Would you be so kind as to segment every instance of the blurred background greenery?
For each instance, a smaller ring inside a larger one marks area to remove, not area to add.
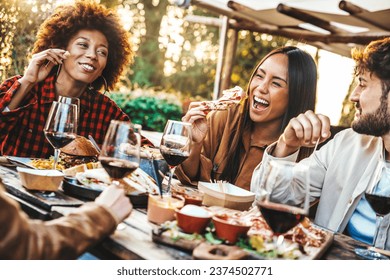
[[[185,15],[204,15],[219,16],[210,14],[203,10],[192,7],[185,10],[175,6],[167,0],[101,0],[100,3],[118,10],[125,28],[132,34],[133,47],[136,52],[134,63],[127,68],[115,90],[109,95],[130,116],[133,122],[142,124],[143,128],[161,132],[167,119],[180,119],[187,109],[190,102],[194,100],[212,99],[212,95],[218,52],[219,28],[196,23],[190,23],[184,20]],[[0,77],[1,81],[11,76],[23,73],[28,61],[28,55],[34,43],[36,31],[41,23],[53,10],[56,5],[71,1],[49,0],[1,0],[0,5]],[[252,70],[256,63],[269,51],[279,46],[297,43],[288,39],[269,35],[240,31],[233,71],[231,76],[232,86],[238,85],[245,89]],[[344,119],[344,123],[349,124],[348,113]]]

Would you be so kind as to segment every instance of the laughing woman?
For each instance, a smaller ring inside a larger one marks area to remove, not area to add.
[[[109,124],[112,119],[123,120],[129,120],[128,116],[109,98],[98,91],[105,91],[113,88],[124,68],[133,58],[128,31],[124,30],[118,16],[113,11],[91,1],[77,1],[72,5],[59,6],[50,17],[45,20],[38,30],[37,39],[34,45],[30,62],[23,76],[16,76],[7,80],[0,85],[0,154],[29,157],[47,158],[53,154],[53,149],[44,136],[43,129],[51,104],[60,96],[80,98],[80,112],[78,133],[83,136],[92,135],[99,144],[103,143],[104,137]]]
[[[50,156],[53,151],[43,135],[43,128],[52,102],[60,96],[77,97],[81,103],[79,131],[84,136],[91,134],[101,143],[111,119],[129,119],[109,98],[97,91],[106,82],[108,88],[112,88],[125,64],[129,62],[132,56],[126,32],[122,29],[117,17],[103,6],[87,1],[80,1],[72,5],[59,7],[40,27],[30,63],[24,75],[11,78],[0,85],[0,145],[2,154],[41,157]],[[115,231],[117,225],[130,214],[132,206],[123,189],[116,186],[108,188],[93,202],[86,203],[72,214],[47,222],[29,219],[16,202],[7,197],[0,177],[0,259],[74,259]]]
[[[176,168],[176,176],[185,184],[196,184],[196,181],[225,180],[242,188],[249,190],[252,173],[254,169],[261,161],[265,148],[278,139],[291,118],[309,110],[314,110],[316,94],[317,73],[315,63],[310,55],[296,47],[290,46],[277,49],[265,56],[255,68],[248,85],[246,97],[240,104],[231,107],[226,111],[214,111],[208,114],[209,108],[200,102],[191,103],[188,111],[182,120],[193,123],[193,147],[189,158]],[[300,156],[304,157],[308,155],[309,150],[303,151]]]

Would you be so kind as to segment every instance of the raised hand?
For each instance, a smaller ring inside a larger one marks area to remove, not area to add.
[[[132,211],[133,207],[129,199],[125,194],[124,189],[116,185],[110,185],[97,197],[95,201],[96,203],[105,207],[109,209],[118,223],[122,222]]]
[[[198,143],[202,142],[206,136],[208,130],[208,126],[206,118],[208,111],[209,113],[209,108],[203,104],[205,103],[203,102],[191,102],[189,106],[189,109],[185,116],[182,119],[183,122],[188,122],[193,124],[192,127],[192,138],[193,142]]]
[[[69,57],[70,53],[62,49],[56,49],[48,49],[39,53],[34,54],[31,59],[23,77],[24,80],[31,84],[35,84],[45,79],[48,75],[54,66],[57,65],[62,64],[63,60]]]
[[[328,117],[320,114],[316,114],[310,110],[306,112],[292,119],[291,119],[284,132],[280,137],[277,145],[274,151],[274,155],[279,157],[283,157],[288,155],[298,150],[301,146],[308,147],[312,147],[316,145],[317,139],[321,143],[330,137],[331,134],[330,129],[330,121]]]

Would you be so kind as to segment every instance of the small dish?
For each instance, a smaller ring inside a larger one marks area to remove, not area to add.
[[[23,186],[27,189],[31,190],[48,191],[57,191],[61,184],[64,178],[64,174],[57,170],[41,170],[33,169],[29,168],[17,167],[17,170],[20,176],[21,182]]]
[[[176,184],[172,184],[171,188],[172,196],[182,196],[185,200],[185,205],[191,204],[194,205],[202,205],[202,202],[204,197],[204,193],[196,188]]]
[[[230,219],[226,220],[220,218],[216,216],[213,216],[212,220],[215,227],[216,234],[218,238],[228,241],[231,244],[235,244],[240,236],[245,235],[246,235],[249,230],[251,226],[238,221],[239,220],[234,220]]]
[[[162,197],[159,195],[155,195],[149,194],[148,199],[147,215],[148,221],[160,225],[166,221],[170,221],[175,219],[174,215],[176,210],[182,208],[184,205],[184,198],[180,197],[173,197],[165,195]]]
[[[210,223],[212,215],[210,212],[200,206],[188,204],[179,210],[176,210],[176,218],[178,226],[182,229],[183,232],[191,234],[196,233],[200,234],[204,232],[208,224]]]

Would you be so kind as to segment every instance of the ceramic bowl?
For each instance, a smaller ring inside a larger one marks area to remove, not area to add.
[[[40,170],[20,167],[16,167],[19,174],[22,185],[27,189],[31,190],[48,191],[57,191],[61,185],[64,178],[64,174],[57,170]]]
[[[176,217],[177,223],[183,232],[191,234],[194,233],[198,233],[200,234],[204,232],[206,228],[209,224],[211,220],[212,214],[205,209],[201,207],[196,205],[188,204],[181,209],[176,211]]]
[[[218,238],[225,240],[231,244],[235,244],[238,240],[239,236],[246,235],[249,230],[251,226],[231,219],[227,220],[222,219],[216,216],[213,216],[212,220],[215,227],[215,231]]]
[[[165,195],[162,197],[159,195],[155,195],[149,194],[148,199],[147,215],[148,221],[159,225],[167,221],[175,220],[175,211],[183,207],[184,205],[184,198],[180,197],[173,197]]]

